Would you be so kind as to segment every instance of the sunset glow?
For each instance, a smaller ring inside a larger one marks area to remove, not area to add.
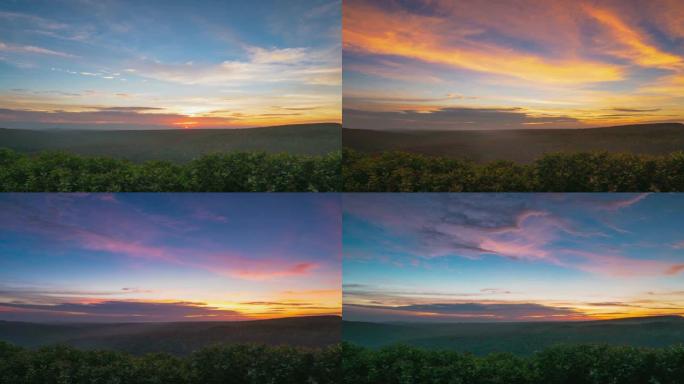
[[[314,315],[339,315],[341,307],[339,196],[309,195],[213,194],[5,194],[0,202],[0,320],[105,322],[134,321],[244,320]]]
[[[650,194],[394,194],[372,195],[346,194],[344,198],[343,271],[345,320],[370,321],[533,321],[610,319],[641,316],[672,315],[684,316],[684,221],[681,215],[684,199],[679,195]]]
[[[110,129],[217,128],[239,128],[298,123],[341,122],[341,3],[336,0],[304,0],[285,3],[267,1],[245,7],[241,2],[207,2],[200,5],[185,1],[38,1],[4,2],[0,6],[0,127],[36,129],[50,128]],[[185,125],[179,121],[193,121]]]
[[[684,4],[678,0],[636,1],[506,1],[502,2],[437,0],[412,2],[351,0],[344,3],[343,18],[344,94],[344,125],[349,128],[400,130],[405,129],[427,129],[450,130],[537,128],[580,128],[654,122],[684,122],[684,90],[681,79],[684,74]]]

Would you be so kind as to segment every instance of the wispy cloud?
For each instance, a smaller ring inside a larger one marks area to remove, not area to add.
[[[682,30],[676,18],[684,14],[684,9],[679,2],[667,0],[645,5],[636,1],[608,1],[597,4],[590,2],[546,1],[542,4],[532,1],[486,3],[462,1],[420,1],[412,5],[406,2],[351,0],[344,4],[343,54],[345,58],[345,110],[353,117],[357,110],[395,112],[398,116],[405,111],[424,112],[411,116],[414,129],[440,129],[428,112],[451,108],[498,109],[521,108],[531,116],[546,118],[544,122],[529,122],[524,128],[579,128],[655,122],[679,122],[683,120],[681,75],[684,70],[684,52],[678,43]],[[447,129],[479,129],[492,129],[494,121],[472,121],[467,128],[457,115]],[[380,114],[373,119],[355,120],[356,128],[397,129],[384,121]],[[503,130],[520,123],[518,114],[498,115]],[[440,100],[439,95],[453,91],[459,94],[478,96],[478,99]],[[377,95],[371,103],[353,96],[372,91]],[[421,100],[414,102],[391,100],[398,93]],[[617,104],[620,113],[605,113]],[[433,98],[431,103],[422,98]]]
[[[345,215],[363,220],[399,236],[403,241],[391,241],[384,246],[385,252],[371,257],[381,258],[388,254],[404,254],[419,258],[457,257],[480,258],[486,255],[493,255],[514,260],[544,263],[591,273],[612,276],[657,275],[670,275],[682,272],[679,264],[666,260],[651,260],[634,258],[614,249],[607,248],[590,252],[556,245],[560,242],[566,242],[571,239],[580,244],[592,238],[604,238],[608,236],[599,229],[605,223],[597,218],[596,229],[588,229],[579,224],[558,215],[553,209],[555,199],[566,200],[561,196],[538,197],[536,202],[498,195],[476,195],[458,196],[438,195],[427,198],[404,196],[388,197],[383,195],[381,203],[376,196],[368,195],[345,199]],[[570,195],[568,203],[587,211],[597,209],[615,211],[633,206],[646,198],[646,193],[637,195],[619,196],[596,200],[588,196],[576,200]],[[354,257],[352,247],[349,257]]]
[[[0,41],[0,52],[10,52],[28,54],[35,54],[42,55],[55,56],[65,58],[73,58],[77,57],[77,56],[64,52],[57,51],[41,47],[29,45],[19,45],[7,44]]]
[[[346,318],[352,321],[362,319],[366,321],[416,321],[469,322],[506,321],[533,321],[538,320],[547,321],[551,318],[558,320],[570,320],[587,319],[585,315],[571,308],[549,306],[533,303],[498,303],[476,302],[462,302],[460,303],[437,303],[396,306],[346,304],[344,308]]]

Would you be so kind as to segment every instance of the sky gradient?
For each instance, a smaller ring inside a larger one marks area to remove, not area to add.
[[[588,320],[660,315],[684,315],[684,219],[681,214],[684,209],[684,197],[677,194],[346,194],[343,198],[343,318],[354,321],[440,321],[449,322],[482,321]]]
[[[165,194],[1,194],[0,199],[0,320],[105,322],[246,320],[311,315],[339,315],[341,310],[341,259],[340,195],[309,194]]]
[[[510,1],[394,0],[348,0],[343,4],[343,115],[345,127],[394,130],[413,129],[463,130],[480,129],[561,128],[593,127],[652,122],[684,122],[684,3],[678,0],[639,1],[635,0],[565,1],[514,0]]]
[[[153,0],[149,1],[119,0],[35,0],[30,1],[8,0],[0,3],[0,128],[85,128],[89,129],[180,128],[229,128],[317,122],[340,122],[341,116],[341,5],[340,0],[314,0],[239,2],[211,0],[200,3],[183,0]]]

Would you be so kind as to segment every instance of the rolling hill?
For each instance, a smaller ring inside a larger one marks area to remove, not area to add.
[[[483,355],[494,352],[509,352],[521,355],[528,355],[557,344],[585,344],[589,343],[654,347],[660,347],[684,343],[684,318],[677,316],[663,316],[612,320],[567,322],[480,323],[377,323],[344,321],[342,327],[343,341],[374,348],[400,343],[430,349],[446,349]]]
[[[295,154],[320,155],[340,150],[340,125],[335,123],[311,124],[290,125],[244,129],[180,129],[158,130],[33,130],[0,128],[0,147],[9,148],[19,152],[32,153],[48,150],[68,151],[75,154],[124,158],[135,161],[156,160],[188,161],[203,154],[236,151],[263,151],[272,153],[283,152]]]
[[[394,150],[459,158],[466,158],[479,162],[486,162],[494,160],[509,160],[524,163],[532,162],[543,154],[551,152],[607,151],[612,152],[625,152],[641,154],[664,154],[684,150],[684,124],[676,123],[658,123],[584,129],[537,129],[515,130],[451,131],[379,131],[363,129],[342,129],[342,146],[362,152],[374,152]]]
[[[83,349],[113,349],[138,354],[153,352],[166,352],[180,355],[184,355],[206,346],[218,343],[251,343],[273,345],[286,345],[316,348],[334,344],[340,341],[341,318],[337,316],[312,316],[280,319],[231,322],[190,322],[158,323],[56,324],[0,321],[0,340],[31,348],[54,344],[64,344]]]

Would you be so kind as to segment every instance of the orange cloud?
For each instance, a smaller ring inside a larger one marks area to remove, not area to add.
[[[585,4],[584,9],[589,15],[598,21],[604,26],[609,29],[613,38],[622,45],[621,49],[610,50],[609,53],[628,59],[639,65],[648,67],[669,68],[674,68],[682,63],[683,58],[679,56],[665,52],[656,47],[650,43],[648,37],[626,23],[617,15],[609,10]]]
[[[343,19],[343,42],[345,50],[384,55],[395,55],[418,60],[481,72],[506,76],[544,83],[567,84],[579,84],[621,80],[624,76],[623,70],[620,66],[581,59],[573,57],[560,59],[546,59],[530,54],[515,52],[507,48],[489,44],[475,44],[464,41],[460,46],[453,46],[452,41],[445,41],[443,30],[448,30],[447,20],[433,17],[397,12],[391,14],[365,4],[350,3],[345,5]]]

